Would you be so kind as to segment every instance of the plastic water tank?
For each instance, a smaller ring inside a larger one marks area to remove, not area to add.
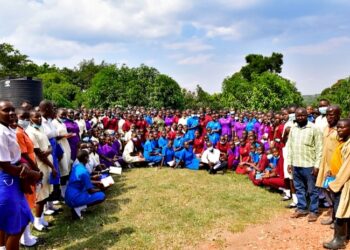
[[[26,101],[30,102],[33,106],[38,106],[41,101],[42,101],[43,97],[43,89],[41,80],[32,79],[30,76],[25,78],[9,79],[4,79],[0,80],[0,100],[8,100],[13,103],[15,107],[19,107],[22,102]]]

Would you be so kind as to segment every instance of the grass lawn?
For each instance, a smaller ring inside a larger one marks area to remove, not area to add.
[[[243,230],[247,225],[266,221],[273,214],[282,210],[283,205],[278,194],[272,193],[262,188],[255,187],[245,176],[240,176],[233,173],[210,175],[205,171],[192,171],[184,169],[173,170],[169,169],[143,168],[145,169],[133,169],[118,177],[114,177],[116,184],[107,191],[107,200],[102,204],[89,209],[90,213],[85,214],[82,221],[71,221],[69,208],[65,208],[63,213],[55,217],[54,225],[49,232],[40,235],[44,242],[39,248],[44,249],[180,249],[184,247],[193,246],[202,241],[211,230],[220,228],[234,232]]]

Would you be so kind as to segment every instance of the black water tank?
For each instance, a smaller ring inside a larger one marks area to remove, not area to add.
[[[0,100],[10,100],[16,106],[14,107],[19,107],[22,102],[26,101],[30,102],[33,106],[38,106],[43,98],[43,93],[42,82],[39,80],[33,79],[29,77],[24,78],[10,79],[4,79],[0,80]]]

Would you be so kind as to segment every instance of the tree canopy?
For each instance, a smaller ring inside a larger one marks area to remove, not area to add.
[[[46,63],[39,65],[34,63],[26,56],[9,44],[3,43],[0,47],[0,78],[8,76],[17,77],[30,76],[42,79],[44,90],[44,97],[53,100],[58,106],[67,107],[77,107],[83,104],[89,107],[108,107],[117,105],[124,106],[133,106],[181,108],[189,108],[210,107],[214,109],[228,108],[243,109],[278,110],[283,107],[293,104],[299,105],[303,104],[303,98],[293,82],[278,75],[282,72],[283,60],[283,54],[273,52],[269,57],[257,54],[250,54],[245,57],[246,65],[242,67],[240,71],[234,73],[223,80],[221,93],[209,94],[199,84],[194,91],[182,89],[174,79],[167,75],[163,74],[156,69],[143,64],[138,67],[129,67],[125,65],[108,64],[104,62],[96,63],[93,59],[81,61],[75,68],[61,68]],[[322,92],[320,98],[327,98],[341,106],[345,112],[349,110],[349,79],[344,79]]]
[[[246,56],[247,65],[243,66],[240,71],[225,79],[222,85],[222,102],[225,107],[234,107],[240,109],[277,110],[292,104],[300,105],[304,102],[301,94],[290,80],[284,78],[277,74],[282,72],[283,55],[278,53],[273,53],[271,57],[265,57],[261,55],[253,54]]]
[[[322,99],[326,99],[330,101],[332,105],[338,105],[341,107],[342,111],[342,116],[345,117],[349,116],[350,108],[350,77],[347,78],[339,80],[334,84],[330,87],[323,90],[318,98],[318,100]]]

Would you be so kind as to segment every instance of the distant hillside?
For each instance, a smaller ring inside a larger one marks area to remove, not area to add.
[[[316,94],[314,95],[304,95],[302,96],[304,100],[304,102],[307,106],[308,105],[315,103],[316,99],[320,96],[320,94]]]

